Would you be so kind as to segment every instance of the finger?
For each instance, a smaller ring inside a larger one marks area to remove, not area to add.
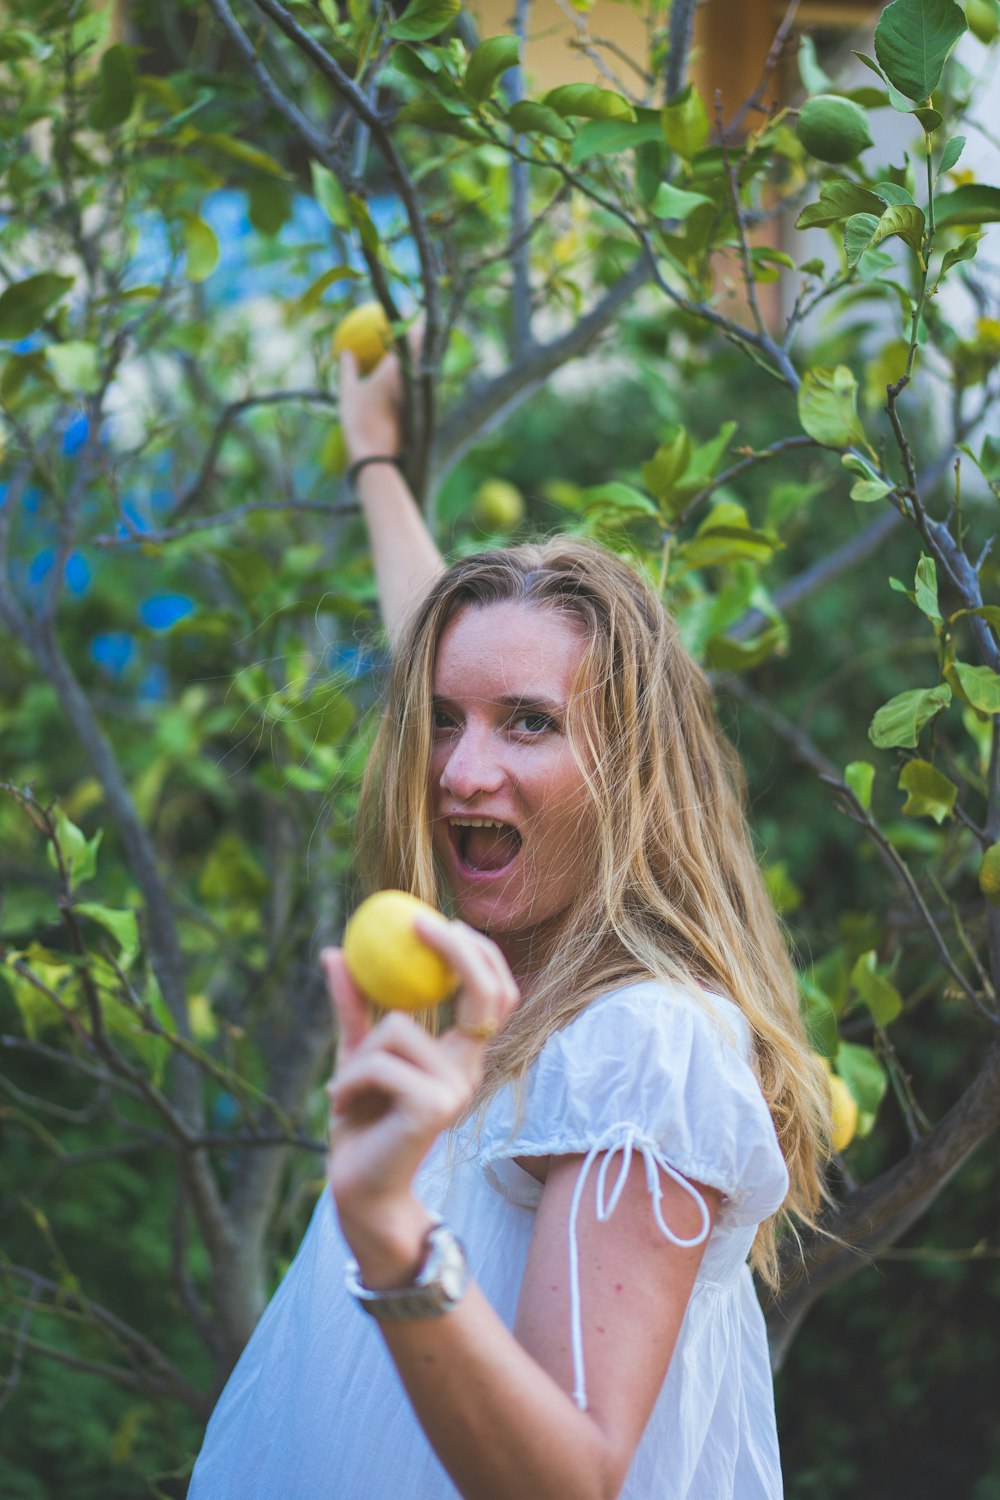
[[[500,1030],[521,997],[508,965],[492,941],[460,922],[445,922],[441,919],[419,917],[415,925],[419,934],[451,963],[460,976],[461,988],[455,1006],[456,1026],[440,1040],[448,1043],[449,1050],[461,1056],[468,1052],[468,1044],[480,1047]],[[469,1035],[465,1027],[482,1029],[482,1036]]]
[[[338,1034],[338,1065],[356,1052],[372,1029],[372,1014],[369,1002],[350,976],[340,948],[330,947],[321,952],[321,964],[332,1006],[333,1014]]]
[[[471,1096],[471,1083],[456,1070],[447,1077],[433,1075],[403,1058],[378,1048],[365,1052],[353,1058],[329,1085],[327,1091],[332,1113],[340,1119],[356,1111],[370,1119],[374,1100],[382,1101],[384,1114],[395,1107],[423,1130],[438,1130],[451,1124],[464,1108]]]
[[[340,352],[338,370],[338,386],[342,398],[351,396],[356,390],[360,380],[356,358],[352,350],[345,349]]]

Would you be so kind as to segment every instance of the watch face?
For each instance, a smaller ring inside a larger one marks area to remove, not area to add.
[[[430,1251],[423,1271],[418,1279],[418,1284],[427,1285],[434,1284],[440,1287],[448,1298],[457,1301],[463,1294],[467,1280],[467,1264],[463,1248],[451,1231],[444,1226],[440,1226],[429,1235]]]

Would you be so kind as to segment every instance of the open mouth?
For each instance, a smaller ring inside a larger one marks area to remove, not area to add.
[[[505,872],[516,860],[522,845],[521,836],[513,826],[492,819],[472,817],[453,817],[448,819],[450,841],[460,863],[469,873],[498,874]]]

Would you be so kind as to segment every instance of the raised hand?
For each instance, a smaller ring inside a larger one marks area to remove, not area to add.
[[[519,1001],[519,990],[497,945],[462,922],[430,917],[418,919],[417,933],[448,960],[462,979],[455,1007],[455,1023],[439,1037],[430,1036],[410,1016],[394,1011],[374,1023],[370,1004],[350,978],[340,949],[325,949],[321,960],[339,1028],[338,1068],[327,1088],[330,1105],[330,1186],[349,1241],[352,1227],[362,1235],[377,1234],[380,1222],[391,1223],[399,1207],[412,1197],[413,1178],[436,1137],[456,1123],[470,1102],[481,1077],[488,1040],[502,1028]]]

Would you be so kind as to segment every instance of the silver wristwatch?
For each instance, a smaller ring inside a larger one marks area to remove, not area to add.
[[[352,1259],[347,1261],[345,1286],[364,1310],[379,1321],[413,1320],[442,1315],[455,1306],[464,1295],[468,1281],[467,1257],[461,1242],[444,1222],[438,1219],[426,1235],[423,1264],[411,1286],[372,1291],[361,1282],[359,1265]]]

